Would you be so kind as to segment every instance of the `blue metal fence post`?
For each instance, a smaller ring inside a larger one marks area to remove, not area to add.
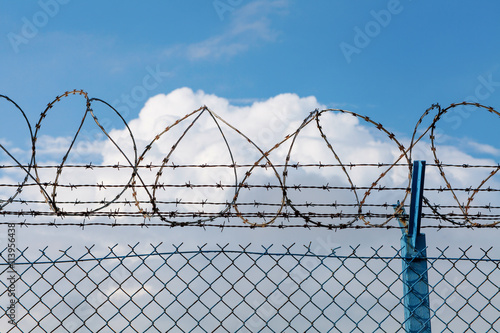
[[[425,161],[414,161],[413,166],[411,193],[410,214],[408,223],[407,232],[404,232],[401,240],[403,263],[403,269],[402,273],[404,293],[403,296],[405,319],[405,332],[412,332],[431,333],[430,316],[429,293],[426,252],[426,244],[425,235],[420,233],[420,229],[425,170]]]

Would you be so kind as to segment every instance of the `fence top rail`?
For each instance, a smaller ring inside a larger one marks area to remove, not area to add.
[[[40,249],[37,259],[27,259],[34,254],[27,255],[28,247],[23,250],[17,249],[18,254],[14,260],[7,260],[7,247],[0,251],[0,257],[4,260],[0,262],[0,266],[19,265],[35,265],[60,264],[80,262],[98,262],[138,258],[142,259],[171,257],[177,255],[194,257],[201,254],[218,254],[243,255],[262,257],[266,256],[273,257],[310,257],[322,260],[329,259],[337,259],[344,260],[348,259],[367,260],[402,260],[407,258],[401,255],[401,250],[392,246],[388,247],[381,246],[377,248],[365,248],[360,245],[345,247],[337,247],[323,253],[316,253],[311,249],[311,245],[302,247],[301,251],[294,249],[295,244],[288,246],[282,245],[283,251],[272,249],[273,245],[265,246],[261,245],[261,249],[249,249],[253,244],[242,246],[238,249],[228,248],[229,244],[223,245],[217,244],[218,249],[207,249],[206,244],[194,250],[188,250],[180,249],[184,244],[176,245],[172,244],[173,251],[157,250],[163,244],[151,245],[151,251],[142,250],[137,252],[136,248],[139,243],[133,246],[129,246],[128,252],[124,254],[117,254],[115,250],[116,245],[108,248],[108,254],[96,256],[92,253],[94,246],[88,247],[76,258],[69,253],[77,250],[70,247],[65,250],[58,250],[59,254],[54,255],[49,254],[49,248]],[[475,262],[492,262],[500,265],[500,257],[494,259],[490,256],[493,246],[487,249],[479,248],[482,254],[468,255],[474,247],[462,248],[456,248],[462,253],[458,255],[448,256],[446,252],[451,250],[449,246],[443,249],[435,248],[439,255],[426,256],[426,260],[434,262],[443,260],[455,262],[462,261]],[[388,255],[386,251],[391,251],[394,255]],[[365,255],[366,252],[371,252],[371,255]],[[379,254],[385,250],[385,254]],[[348,251],[343,254],[338,253]]]

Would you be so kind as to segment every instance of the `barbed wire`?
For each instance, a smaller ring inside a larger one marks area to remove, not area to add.
[[[177,200],[175,201],[164,201],[158,200],[158,204],[170,204],[179,206],[188,205],[198,205],[202,206],[219,205],[230,205],[229,202],[188,201]],[[335,208],[342,207],[359,207],[359,204],[332,202],[334,203],[324,203],[307,202],[303,203],[296,203],[295,206],[310,207],[331,207]],[[252,201],[254,202],[238,202],[238,206],[250,206],[254,207],[265,206],[273,207],[281,205],[276,203],[262,202]],[[76,206],[78,205],[97,204],[101,204],[105,203],[105,200],[95,201],[88,200],[90,201],[59,201],[60,204],[67,204]],[[15,199],[11,201],[14,202],[26,205],[35,204],[45,204],[45,201],[41,200],[29,200]],[[483,209],[487,210],[496,209],[500,209],[500,206],[496,206],[489,204],[483,205],[471,205],[470,208],[477,209]],[[364,204],[363,207],[369,207],[388,208],[393,209],[394,205],[386,202],[379,204]],[[459,205],[440,205],[433,207],[455,209],[461,208]],[[131,206],[132,202],[126,200],[122,201],[119,200],[114,203],[126,206]],[[149,203],[149,201],[140,201],[140,203],[145,204]],[[409,205],[405,205],[404,208],[409,208]],[[0,200],[0,202],[4,202],[7,200]]]
[[[439,159],[435,130],[439,121],[454,108],[468,106],[500,116],[492,107],[467,102],[455,103],[445,108],[435,103],[419,118],[407,147],[381,124],[361,114],[341,109],[313,110],[296,129],[282,138],[269,149],[261,148],[248,136],[206,106],[201,107],[166,125],[140,152],[133,132],[121,114],[110,104],[98,98],[91,98],[82,90],[73,90],[56,97],[43,111],[33,130],[25,112],[9,97],[0,94],[1,99],[12,105],[23,116],[31,143],[31,156],[28,163],[19,161],[1,142],[0,147],[12,164],[0,164],[0,170],[10,170],[9,179],[19,170],[20,181],[0,182],[0,191],[15,188],[13,193],[0,198],[0,215],[17,217],[16,221],[4,222],[0,224],[74,226],[106,225],[111,226],[171,226],[234,227],[322,227],[331,229],[354,228],[404,228],[389,223],[400,217],[405,221],[412,174],[412,157],[417,144],[428,136],[434,163],[426,164],[437,171],[443,185],[426,187],[424,192],[432,194],[448,193],[452,196],[438,204],[432,202],[428,196],[424,197],[426,208],[422,218],[439,223],[422,226],[427,228],[464,227],[497,227],[500,223],[500,207],[490,204],[473,204],[479,193],[499,192],[500,188],[488,184],[500,169],[500,164],[444,163]],[[398,153],[391,162],[362,163],[344,162],[321,120],[328,114],[339,114],[351,116],[388,139]],[[58,103],[71,96],[82,97],[85,105],[85,112],[59,164],[40,164],[37,150],[44,120]],[[175,163],[173,157],[179,146],[203,115],[207,115],[222,139],[230,163]],[[110,164],[68,163],[69,157],[75,147],[87,118],[92,119],[100,132],[120,156],[120,162]],[[335,162],[322,163],[320,155],[315,163],[294,161],[292,157],[303,132],[313,127],[317,132],[317,136]],[[188,180],[184,182],[164,182],[163,177],[166,170],[189,169],[230,169],[232,181],[200,182]],[[74,182],[63,180],[62,173],[70,169],[94,171],[105,170],[128,171],[127,181],[120,183],[83,183],[78,175]],[[338,170],[343,178],[342,184],[294,184],[290,174],[292,170],[314,170],[319,173],[325,170]],[[126,148],[118,142],[102,124],[94,111],[96,105],[103,106],[118,117],[130,142]],[[453,187],[446,168],[477,169],[491,170],[476,186]],[[196,200],[174,191],[175,201],[160,198],[167,191],[201,189],[223,191],[227,200],[218,200],[214,197]],[[241,148],[232,146],[229,133],[245,141],[258,156],[252,163],[236,163],[235,152]],[[110,199],[91,200],[85,193],[73,200],[58,199],[67,196],[65,190],[73,191],[81,188],[109,193]],[[171,146],[163,156],[160,163],[148,161],[153,149],[164,145],[160,142],[175,130],[179,130]],[[369,184],[357,185],[351,171],[363,168],[378,170]],[[392,171],[398,169],[406,174],[403,186],[390,186],[384,183]],[[342,193],[334,200],[313,198],[313,193],[296,199],[293,194],[302,191],[315,193],[334,192]],[[246,194],[250,190],[272,192],[272,200],[247,200]],[[394,203],[387,203],[385,198],[374,203],[368,201],[378,192],[395,193]],[[259,182],[253,178],[257,170],[268,171],[272,181]],[[23,218],[55,217],[55,222],[27,221]],[[35,198],[31,190],[24,199],[20,193],[37,187],[42,198]],[[277,164],[272,157],[281,148],[284,158]],[[431,124],[421,130],[423,121],[434,114]],[[43,172],[52,170],[56,173],[49,182]],[[244,208],[269,208],[262,211],[248,211]],[[353,200],[344,200],[344,193],[349,193]],[[112,221],[96,222],[93,219],[107,218]],[[77,221],[66,221],[73,218],[83,218],[85,222]],[[372,211],[376,207],[389,212]],[[319,211],[308,211],[312,208],[324,209]],[[466,198],[460,198],[460,193],[466,193]],[[243,225],[234,224],[239,218]],[[176,207],[184,207],[181,212]]]
[[[139,165],[135,167],[138,169],[143,169],[170,168],[174,169],[181,168],[247,168],[255,166],[255,164],[190,164],[155,165],[151,164],[145,165]],[[392,166],[392,163],[360,163],[334,164],[320,163],[310,163],[306,164],[296,163],[287,166],[296,169],[313,167],[316,168],[337,167],[346,166],[350,169],[358,167],[383,167]],[[435,166],[461,168],[496,168],[500,167],[500,164],[481,164],[459,164],[441,163],[437,164],[431,163],[426,163],[426,165],[431,167]],[[64,166],[66,168],[103,169],[121,169],[134,168],[134,166],[121,165],[117,164],[100,165],[88,164],[73,165],[69,164]],[[29,168],[29,165],[0,165],[0,169],[18,168],[20,167]],[[60,167],[57,165],[37,165],[37,169],[54,169]],[[412,165],[400,163],[393,167],[407,167]],[[270,166],[266,164],[260,164],[255,167],[266,168]],[[277,168],[281,168],[286,166],[285,164],[273,164]]]

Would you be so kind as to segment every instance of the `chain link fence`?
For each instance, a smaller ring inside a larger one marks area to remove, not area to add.
[[[334,249],[319,254],[312,246],[218,246],[211,248],[204,246],[191,250],[182,245],[170,247],[162,244],[148,247],[137,244],[129,247],[114,246],[103,252],[93,247],[78,250],[71,248],[57,252],[47,248],[37,251],[17,249],[15,261],[9,260],[7,247],[2,251],[0,266],[2,290],[0,297],[2,332],[402,332],[404,326],[403,283],[401,273],[403,261],[400,250],[391,247],[369,248],[355,247]],[[427,249],[432,331],[439,332],[496,332],[500,330],[500,277],[498,253],[493,256],[493,249]]]

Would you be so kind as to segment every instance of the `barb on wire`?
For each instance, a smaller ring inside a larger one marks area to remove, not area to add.
[[[344,228],[400,228],[395,222],[391,224],[408,205],[414,148],[428,136],[434,162],[427,165],[438,172],[444,186],[426,186],[425,192],[447,197],[439,204],[433,203],[429,197],[424,197],[426,209],[422,216],[431,223],[422,227],[498,227],[500,220],[499,207],[491,204],[473,204],[480,193],[495,193],[499,191],[491,180],[500,171],[500,164],[443,163],[438,154],[440,148],[436,140],[436,129],[444,115],[461,106],[471,106],[497,117],[500,113],[490,107],[475,103],[464,102],[452,104],[445,108],[435,103],[424,112],[417,122],[407,146],[380,123],[358,113],[341,109],[313,110],[296,129],[283,137],[267,150],[262,148],[248,135],[207,107],[203,106],[164,126],[140,152],[133,132],[121,114],[110,104],[100,98],[91,98],[82,90],[73,90],[56,97],[40,115],[33,132],[31,124],[22,108],[7,96],[0,95],[0,99],[6,102],[21,114],[31,142],[31,160],[23,163],[0,142],[0,148],[14,164],[0,165],[0,172],[13,169],[21,171],[22,176],[18,181],[0,182],[0,215],[16,217],[24,222],[9,221],[21,225],[43,225],[48,222],[25,221],[24,217],[38,218],[49,217],[56,219],[50,225],[70,225],[81,226],[81,221],[61,219],[83,218],[85,225],[137,225],[245,227],[322,227],[331,229]],[[365,126],[386,138],[394,148],[394,159],[390,162],[356,163],[345,159],[326,130],[325,115],[342,115],[353,116]],[[40,164],[37,151],[45,122],[54,107],[67,98],[83,98],[81,119],[60,161],[48,164]],[[222,140],[225,152],[219,154],[227,157],[228,163],[174,163],[176,153],[193,132],[193,127],[207,120],[211,123]],[[69,158],[81,136],[82,128],[91,117],[98,131],[121,159],[112,164],[72,163]],[[179,169],[210,170],[230,170],[231,178],[203,181],[196,179],[165,181],[165,175]],[[299,141],[307,135],[315,134],[330,156],[317,156],[317,162],[294,160]],[[61,176],[73,169],[97,173],[101,170],[126,173],[128,181],[116,183],[110,178],[97,182],[82,183],[80,178],[68,182]],[[475,186],[454,187],[447,171],[451,167],[465,170],[485,169],[491,172]],[[309,172],[314,169],[315,174],[327,173],[334,169],[340,171],[340,184],[331,178],[323,184],[293,183],[292,172],[300,171]],[[95,110],[97,106],[118,117],[129,145],[125,148],[123,138],[117,140],[100,120]],[[241,149],[240,145],[232,142],[241,139],[257,157],[250,163],[237,163],[235,152]],[[59,193],[66,189],[77,192],[95,190],[105,194],[99,199],[83,195],[71,199]],[[364,168],[377,174],[371,182],[360,184],[352,171]],[[406,176],[403,185],[391,186],[388,175],[404,168]],[[181,192],[198,190],[225,194],[220,197],[183,196]],[[265,198],[247,199],[246,193],[253,190],[266,192],[276,200],[270,202]],[[35,197],[32,192],[21,197],[21,191],[37,187],[42,197]],[[153,161],[153,148],[165,153],[160,161]],[[169,137],[173,142],[172,146],[166,150],[162,140]],[[261,171],[269,171],[264,182],[256,174]],[[108,218],[111,222],[94,222],[93,218]],[[430,125],[422,129],[424,120],[433,118]],[[53,178],[48,177],[45,171],[53,170]],[[314,196],[325,197],[324,201],[316,201]],[[396,199],[388,203],[388,193]],[[240,219],[242,226],[231,222]],[[461,201],[462,192],[468,197]]]

